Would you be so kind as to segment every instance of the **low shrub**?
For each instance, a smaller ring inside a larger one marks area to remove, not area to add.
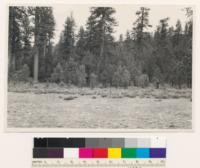
[[[148,86],[149,84],[149,78],[147,74],[143,74],[141,75],[136,79],[137,83],[136,81],[137,85],[138,86],[144,88]]]
[[[63,99],[65,100],[73,100],[77,98],[76,96],[69,96],[65,98]]]
[[[63,69],[60,63],[58,63],[54,69],[52,74],[51,75],[51,82],[53,82],[58,83],[63,81],[63,77],[64,73]]]
[[[11,80],[16,81],[21,81],[28,82],[30,79],[30,70],[27,64],[23,65],[22,69],[21,69],[17,71],[13,74],[11,76]]]

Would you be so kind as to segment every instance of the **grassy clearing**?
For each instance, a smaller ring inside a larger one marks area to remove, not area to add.
[[[169,99],[141,98],[138,97],[134,98],[123,97],[125,98],[110,98],[98,96],[84,95],[76,98],[63,94],[41,94],[8,92],[8,127],[29,128],[104,128],[110,128],[115,129],[119,128],[140,129],[191,129],[191,124],[192,114],[191,107],[192,103],[187,99],[180,98],[178,99]],[[69,100],[64,100],[67,96]]]
[[[177,90],[178,89],[169,88],[155,89],[150,87],[144,89],[135,87],[131,87],[127,89],[119,88],[97,88],[93,89],[87,88],[81,88],[65,86],[60,86],[56,84],[51,84],[47,86],[46,84],[38,84],[34,86],[29,84],[20,84],[16,85],[9,85],[8,100],[8,127],[29,128],[101,128],[114,129],[118,128],[141,129],[190,129],[191,127],[192,114],[191,89]]]

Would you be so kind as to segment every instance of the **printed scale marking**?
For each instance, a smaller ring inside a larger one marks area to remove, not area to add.
[[[32,168],[71,168],[77,167],[86,168],[91,167],[112,168],[122,167],[123,168],[165,168],[165,159],[33,159],[32,164]]]

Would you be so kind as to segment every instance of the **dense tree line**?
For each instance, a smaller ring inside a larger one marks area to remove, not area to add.
[[[137,19],[133,22],[133,26],[131,30],[127,30],[126,36],[120,35],[119,40],[115,40],[113,35],[114,29],[118,24],[115,18],[115,9],[111,7],[94,7],[90,8],[90,15],[85,26],[81,26],[76,35],[76,23],[72,15],[67,17],[58,43],[53,47],[52,39],[54,38],[55,20],[53,14],[53,9],[49,7],[10,7],[9,12],[9,80],[22,81],[32,79],[36,82],[43,82],[48,81],[57,83],[62,82],[79,86],[79,87],[86,86],[94,87],[98,85],[104,87],[112,86],[119,87],[126,87],[131,85],[143,87],[148,86],[149,82],[155,83],[157,88],[162,84],[169,84],[173,87],[177,87],[181,88],[183,84],[191,88],[192,76],[192,8],[184,8],[187,18],[187,22],[184,27],[179,19],[174,27],[168,25],[169,17],[161,19],[157,28],[154,32],[150,32],[148,28],[152,27],[149,21],[150,8],[141,7],[136,13]]]
[[[8,47],[9,55],[9,78],[16,80],[24,80],[26,79],[21,79],[21,75],[22,77],[24,72],[28,73],[27,77],[34,77],[34,79],[37,83],[38,80],[43,81],[51,75],[52,71],[51,66],[53,58],[52,54],[53,50],[52,40],[54,33],[54,29],[55,23],[52,8],[50,7],[9,7],[9,43]],[[28,70],[27,72],[24,70]]]

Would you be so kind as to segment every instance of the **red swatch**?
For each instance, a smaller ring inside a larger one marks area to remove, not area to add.
[[[108,152],[107,148],[94,148],[93,151],[93,157],[96,158],[107,158],[108,156]]]

